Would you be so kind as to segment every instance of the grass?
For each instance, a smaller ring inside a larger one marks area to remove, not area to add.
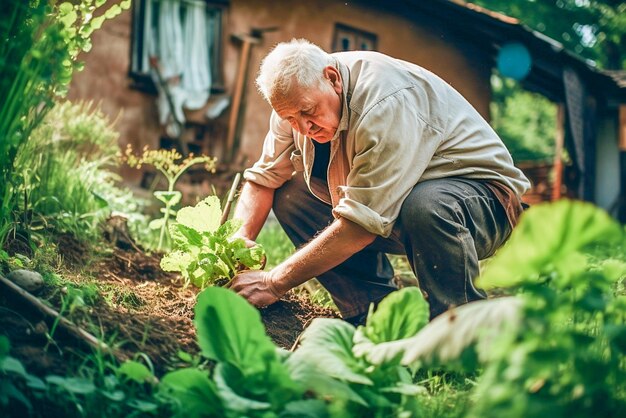
[[[475,376],[462,373],[445,371],[422,370],[417,372],[413,380],[427,389],[427,393],[420,397],[420,404],[423,408],[420,412],[419,416],[423,417],[452,418],[458,418],[463,417],[469,408],[471,399],[470,394],[475,384]]]

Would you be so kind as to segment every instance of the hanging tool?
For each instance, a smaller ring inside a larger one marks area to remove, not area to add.
[[[233,94],[233,100],[229,119],[225,153],[225,157],[229,162],[233,160],[235,155],[235,146],[236,139],[241,127],[240,119],[241,107],[245,94],[245,86],[247,79],[248,69],[251,49],[252,45],[257,44],[261,42],[263,33],[279,30],[277,26],[267,28],[252,28],[250,35],[232,35],[232,39],[242,43],[239,66],[237,73]]]

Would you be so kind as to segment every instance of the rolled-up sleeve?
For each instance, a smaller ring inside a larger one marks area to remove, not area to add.
[[[293,133],[289,123],[279,118],[273,110],[270,119],[270,127],[264,141],[262,154],[258,161],[250,168],[244,171],[244,178],[247,180],[263,186],[275,189],[281,186],[292,177],[294,169],[293,165],[290,159],[291,154],[295,149]]]
[[[411,88],[398,92],[375,105],[364,114],[354,133],[354,158],[345,186],[340,186],[341,198],[333,210],[334,216],[348,219],[360,225],[369,232],[386,237],[390,235],[394,224],[399,215],[402,204],[412,189],[419,181],[441,141],[442,135],[434,128],[427,124],[416,107],[415,93]]]

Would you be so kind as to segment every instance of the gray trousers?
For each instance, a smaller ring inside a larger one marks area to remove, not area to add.
[[[373,243],[338,266],[316,278],[328,290],[344,318],[355,324],[362,323],[371,302],[376,303],[396,288],[392,280],[394,273],[386,254],[405,254],[429,303],[431,319],[453,306],[484,298],[484,294],[473,286],[472,279],[479,274],[478,260],[491,256],[510,235],[511,228],[504,209],[488,187],[483,182],[461,178],[445,178],[418,183],[403,203],[399,217],[389,238],[377,237]],[[321,201],[310,193],[300,172],[276,191],[273,206],[274,213],[296,248],[306,243],[333,221],[331,206]],[[313,178],[313,182],[323,183],[321,179]]]

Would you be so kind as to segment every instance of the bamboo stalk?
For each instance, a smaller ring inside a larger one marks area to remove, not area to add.
[[[0,283],[4,285],[31,305],[42,313],[58,321],[58,325],[75,337],[84,342],[91,347],[113,355],[120,361],[126,360],[126,356],[111,347],[83,329],[60,315],[56,310],[45,305],[41,300],[19,286],[4,277],[0,275]]]
[[[222,225],[227,221],[231,208],[233,200],[234,202],[234,197],[236,192],[241,178],[241,174],[237,173],[234,179],[226,202],[224,208],[220,222],[220,225]]]

